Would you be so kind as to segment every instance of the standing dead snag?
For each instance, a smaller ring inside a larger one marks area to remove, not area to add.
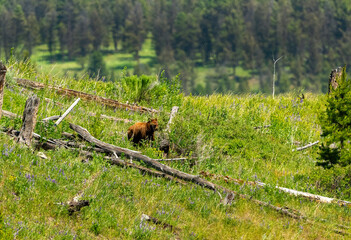
[[[5,83],[6,74],[7,70],[5,66],[1,61],[0,64],[0,118],[1,120],[2,112],[3,98],[4,92],[3,94]]]
[[[169,136],[170,130],[170,126],[175,116],[179,109],[179,107],[178,106],[174,106],[171,111],[170,118],[169,120],[166,128],[163,135],[165,135],[161,138],[163,138],[160,143],[160,150],[164,152],[164,153],[168,155],[170,146]]]
[[[30,146],[34,129],[36,124],[37,116],[39,105],[39,99],[35,94],[27,99],[24,112],[23,113],[23,121],[21,130],[19,136],[18,141],[27,145],[28,146]]]
[[[338,84],[337,79],[341,77],[342,73],[342,68],[340,67],[336,68],[338,69],[333,69],[330,74],[328,88],[328,95],[331,91],[331,87],[332,88],[335,90],[338,86]]]

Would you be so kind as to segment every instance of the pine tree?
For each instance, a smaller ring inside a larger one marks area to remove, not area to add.
[[[320,151],[320,160],[316,164],[328,168],[329,168],[336,164],[343,166],[351,165],[351,146],[350,142],[351,138],[351,80],[347,78],[346,71],[346,67],[344,67],[341,77],[337,78],[338,86],[336,89],[332,89],[328,97],[326,105],[326,111],[321,114],[320,119],[323,132],[322,136],[323,138],[323,142]]]
[[[103,56],[101,52],[99,51],[94,51],[91,55],[89,61],[88,70],[90,78],[91,77],[95,77],[98,79],[102,78],[102,76],[106,76],[106,65],[104,61],[103,60]]]

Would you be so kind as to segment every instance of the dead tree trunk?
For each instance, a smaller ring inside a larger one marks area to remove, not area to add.
[[[164,152],[164,153],[168,155],[170,146],[169,136],[170,130],[170,126],[173,120],[173,119],[178,111],[179,107],[178,106],[174,106],[171,111],[170,118],[168,122],[167,126],[163,134],[162,139],[160,143],[160,150]]]
[[[39,99],[35,94],[27,99],[24,112],[23,113],[23,122],[21,130],[19,136],[18,141],[27,145],[28,146],[30,146],[34,129],[36,124],[37,115],[39,106]]]
[[[2,112],[3,98],[4,92],[3,94],[5,83],[6,74],[7,70],[5,66],[1,61],[0,64],[0,118],[1,120]]]
[[[340,78],[342,73],[342,68],[340,67],[336,68],[338,69],[333,69],[330,74],[328,88],[328,95],[331,91],[331,87],[332,88],[335,90],[338,86],[338,78]]]

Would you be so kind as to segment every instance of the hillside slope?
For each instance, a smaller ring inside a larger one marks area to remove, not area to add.
[[[143,114],[123,109],[115,109],[103,106],[96,102],[81,101],[58,127],[40,122],[43,118],[63,113],[74,100],[49,89],[31,90],[18,86],[11,77],[27,78],[47,84],[68,88],[122,101],[134,102],[138,89],[127,84],[93,81],[86,79],[75,80],[42,74],[24,63],[10,62],[5,92],[3,109],[21,115],[27,98],[33,93],[37,94],[41,101],[39,109],[37,126],[35,131],[43,137],[56,139],[63,138],[62,132],[77,134],[69,128],[69,122],[83,126],[97,139],[122,147],[136,150],[156,160],[164,157],[158,149],[160,138],[168,120],[171,107],[177,104],[180,108],[171,126],[170,139],[172,148],[169,157],[184,157],[189,160],[164,163],[176,169],[199,176],[237,192],[302,215],[308,220],[296,220],[271,209],[257,204],[251,200],[235,197],[231,206],[219,203],[227,194],[209,190],[192,183],[180,183],[150,176],[131,168],[123,168],[110,164],[101,153],[95,152],[92,158],[87,158],[82,152],[60,149],[47,151],[40,149],[49,159],[42,159],[37,154],[38,150],[31,150],[17,144],[9,135],[0,134],[0,239],[255,239],[340,239],[349,237],[350,231],[351,217],[350,207],[324,203],[290,195],[274,188],[278,186],[351,201],[350,192],[343,188],[331,188],[322,176],[330,177],[330,172],[315,166],[318,150],[317,146],[301,151],[291,151],[296,148],[321,139],[317,115],[323,108],[324,96],[309,94],[302,100],[293,93],[272,98],[264,95],[213,95],[206,97],[183,96],[177,89],[177,82],[148,78],[151,84],[141,90],[139,105],[159,110],[159,114]],[[146,120],[150,117],[157,117],[159,121],[159,132],[153,145],[134,146],[127,140],[126,131],[134,122]],[[82,198],[90,201],[90,205],[70,215],[66,204],[78,194],[82,194]],[[21,123],[19,118],[2,117],[0,123],[2,128],[20,129]],[[144,213],[174,227],[140,220]],[[102,114],[131,121],[113,121],[102,117]],[[266,183],[265,187],[250,185],[248,181],[258,181]],[[138,83],[141,78],[124,77],[130,83]],[[81,144],[90,145],[80,139]],[[266,125],[270,127],[254,129]]]

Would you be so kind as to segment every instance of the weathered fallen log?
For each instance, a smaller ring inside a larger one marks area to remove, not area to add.
[[[29,97],[26,102],[25,108],[23,114],[23,122],[21,130],[18,138],[18,142],[26,144],[27,146],[31,146],[32,134],[36,124],[37,114],[39,106],[39,99],[36,95]]]
[[[309,193],[295,190],[277,186],[274,187],[278,189],[280,189],[279,190],[296,196],[300,196],[313,200],[324,203],[335,203],[342,206],[351,206],[351,202],[322,196]],[[237,179],[226,176],[204,172],[199,173],[204,176],[216,179],[221,179],[227,182],[232,182],[237,183],[241,185],[246,184],[254,186],[266,186],[266,184],[262,182],[256,181],[246,181],[241,179]]]
[[[335,203],[342,206],[351,206],[351,202],[342,200],[334,199],[336,198],[331,198],[319,195],[317,195],[305,192],[295,190],[277,186],[274,188],[276,188],[284,192],[291,194],[291,195],[300,196],[313,200],[324,203]],[[257,184],[261,186],[265,186],[267,184],[260,182],[256,182]]]
[[[80,98],[78,98],[66,111],[55,123],[55,126],[58,126],[63,119],[69,114],[78,103],[80,100]]]
[[[127,162],[119,158],[114,154],[110,157],[106,156],[105,159],[109,160],[110,163],[115,165],[119,165],[119,166],[135,168],[142,172],[143,173],[145,173],[151,176],[160,177],[166,178],[166,179],[177,182],[183,185],[187,184],[186,183],[174,177],[159,171],[154,170],[144,167],[137,165],[133,163]]]
[[[2,112],[3,99],[4,93],[4,88],[6,80],[6,74],[7,70],[5,64],[4,66],[2,62],[0,62],[0,118],[1,120]]]
[[[133,121],[129,119],[125,119],[119,118],[114,117],[102,114],[101,113],[100,118],[109,120],[119,122],[117,121],[121,121],[127,123],[133,122]],[[64,106],[64,104],[47,98],[45,98],[45,101],[50,102],[51,102],[60,106]],[[43,121],[56,120],[60,118],[60,116],[54,116],[50,117],[47,118],[41,120]],[[88,112],[87,114],[94,117],[98,115],[97,114],[92,112]]]
[[[90,204],[89,200],[78,200],[80,201],[75,202],[77,201],[72,201],[67,204],[68,205],[68,209],[69,215],[71,215],[75,212],[80,211],[81,208],[87,206],[91,205]]]
[[[59,115],[54,115],[56,116],[52,116],[42,119],[43,122],[45,122],[57,120],[62,116]]]
[[[315,145],[319,143],[319,139],[318,141],[316,141],[305,146],[291,150],[294,152],[295,151],[300,151],[306,149]]]
[[[22,118],[22,116],[16,114],[5,110],[2,110],[2,115],[9,118]]]
[[[176,239],[180,239],[178,235],[180,231],[180,229],[175,227],[172,225],[164,222],[154,217],[144,214],[142,214],[141,218],[141,222],[146,221],[152,222],[153,223],[157,225],[160,225],[162,228],[167,229],[167,228],[171,230],[175,235]]]
[[[120,154],[124,154],[130,157],[140,160],[158,170],[164,172],[168,174],[186,181],[193,182],[199,185],[215,191],[221,190],[227,193],[231,193],[235,196],[239,196],[241,198],[249,200],[259,205],[266,206],[280,213],[295,219],[305,219],[305,217],[301,215],[296,213],[296,211],[292,211],[288,208],[284,207],[278,207],[273,205],[269,203],[254,199],[247,195],[241,194],[210,182],[197,176],[185,173],[155,161],[147,156],[125,149],[124,148],[122,152],[119,147],[103,142],[94,138],[86,129],[74,124],[70,124],[70,127],[80,135],[84,139],[89,142],[93,143],[102,148],[104,148],[112,153],[115,152]]]
[[[138,106],[126,104],[120,102],[116,100],[106,98],[86,93],[70,89],[63,88],[50,85],[45,85],[45,84],[33,81],[27,79],[15,78],[16,81],[18,85],[25,87],[30,87],[28,88],[39,90],[37,89],[42,89],[46,88],[54,90],[59,94],[65,95],[68,96],[78,97],[85,100],[97,102],[106,106],[125,109],[133,111],[145,112],[154,113],[158,113],[158,111],[154,109]]]
[[[213,185],[202,179],[197,176],[185,173],[158,162],[145,155],[143,155],[139,152],[120,147],[107,143],[101,141],[95,138],[84,128],[80,126],[70,123],[71,129],[75,131],[85,140],[89,142],[94,144],[99,147],[108,150],[112,155],[115,151],[118,154],[123,154],[130,157],[134,159],[140,160],[158,170],[173,176],[175,176],[186,181],[194,182],[202,186],[215,190],[214,186],[210,186]]]
[[[152,160],[159,161],[183,161],[188,159],[186,158],[171,158],[169,159],[154,159]]]

